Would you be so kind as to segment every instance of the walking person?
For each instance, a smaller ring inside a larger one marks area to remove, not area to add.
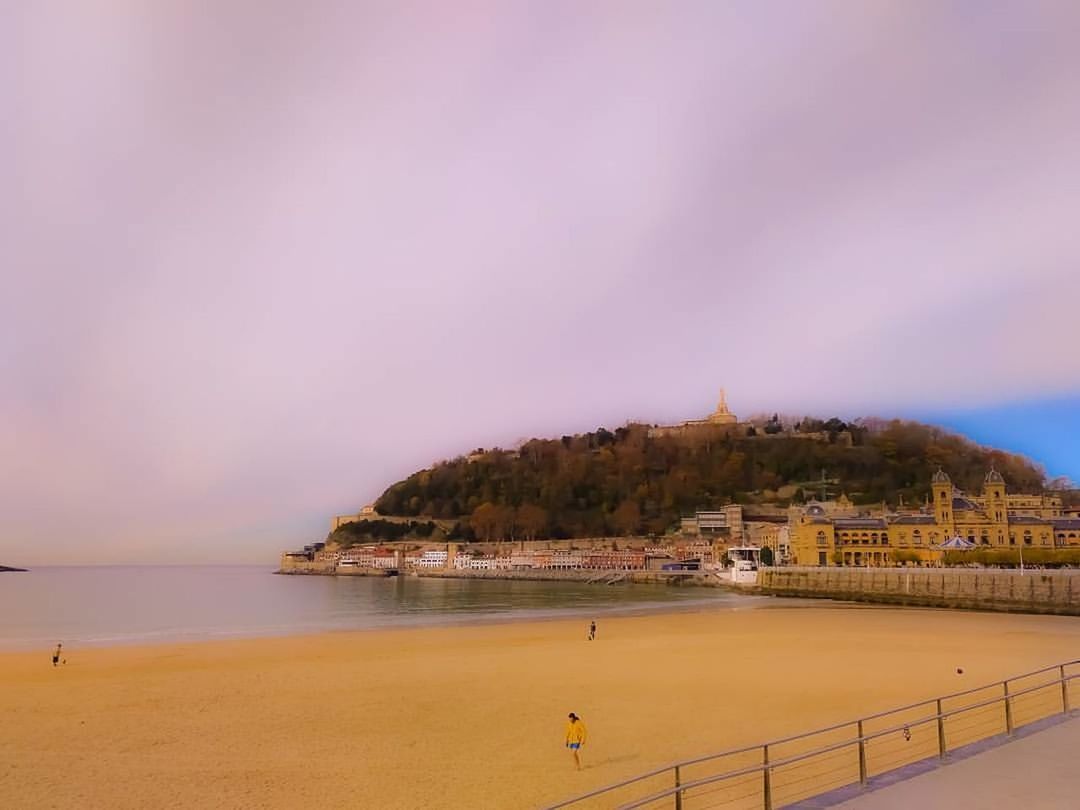
[[[60,661],[62,650],[62,644],[58,643],[52,657],[52,663],[55,668]]]
[[[588,640],[593,640],[596,638],[597,626],[595,620],[593,620],[590,625],[588,637]]]
[[[571,712],[568,716],[568,721],[565,740],[566,746],[572,752],[577,769],[581,770],[580,750],[584,746],[587,734],[585,726],[581,720],[575,713]]]

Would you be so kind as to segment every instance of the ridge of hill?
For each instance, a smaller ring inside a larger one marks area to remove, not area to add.
[[[374,504],[378,514],[415,518],[418,537],[430,537],[436,527],[428,519],[457,521],[449,535],[452,539],[545,538],[587,537],[666,532],[684,514],[732,503],[785,505],[845,494],[856,504],[920,505],[929,493],[931,476],[940,466],[960,488],[976,491],[991,467],[1003,474],[1012,492],[1040,492],[1046,487],[1046,475],[1040,465],[1021,455],[983,446],[942,428],[910,421],[805,419],[793,428],[708,425],[672,432],[639,424],[552,439],[530,439],[515,450],[481,449],[419,471],[389,486]],[[334,537],[345,545],[384,534],[368,520],[339,527]],[[397,523],[394,535],[412,534],[408,523]]]

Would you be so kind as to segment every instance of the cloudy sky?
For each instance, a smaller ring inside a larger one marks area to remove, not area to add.
[[[622,423],[692,418],[710,410],[722,385],[734,410],[935,416],[986,441],[1036,453],[1052,473],[1080,478],[1080,47],[1080,6],[1072,2],[542,3],[196,3],[87,0],[5,5],[0,35],[0,458],[0,562],[261,561],[325,534],[330,514],[354,511],[410,470],[471,448]]]

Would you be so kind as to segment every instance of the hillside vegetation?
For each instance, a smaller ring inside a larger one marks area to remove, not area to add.
[[[902,421],[845,424],[840,420],[804,420],[800,427],[812,427],[816,438],[773,430],[701,428],[681,434],[650,437],[648,426],[635,425],[548,440],[532,439],[514,451],[494,449],[439,463],[390,486],[374,504],[380,514],[458,520],[452,535],[463,539],[556,538],[666,532],[681,515],[733,503],[786,503],[845,493],[856,503],[920,504],[928,493],[932,473],[941,465],[957,486],[977,493],[991,464],[1005,476],[1011,491],[1040,492],[1046,483],[1043,469],[1024,457],[977,445],[964,438],[932,426]],[[352,525],[351,537],[376,533],[361,525]]]

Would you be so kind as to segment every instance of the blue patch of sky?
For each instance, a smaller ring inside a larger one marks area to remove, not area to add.
[[[911,413],[910,417],[954,430],[981,444],[996,447],[1028,456],[1045,467],[1049,477],[1066,476],[1080,486],[1080,394],[1065,397],[1032,401],[1016,402],[976,409]]]

